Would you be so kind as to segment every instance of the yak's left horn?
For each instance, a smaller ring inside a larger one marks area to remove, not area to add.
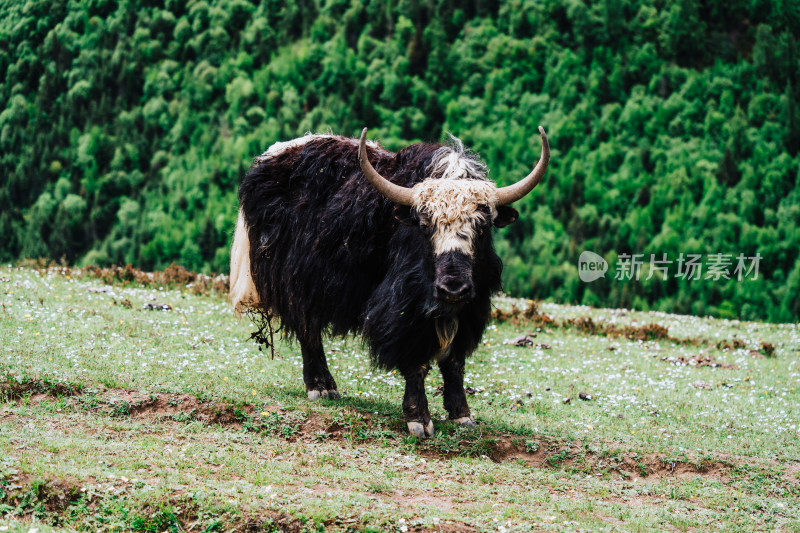
[[[400,205],[411,206],[413,203],[411,190],[405,187],[399,186],[389,181],[377,172],[368,160],[366,148],[366,138],[367,128],[362,129],[358,153],[358,158],[362,171],[369,182],[384,196],[390,200]]]
[[[547,137],[543,128],[540,125],[539,130],[541,135],[542,143],[542,152],[538,163],[529,175],[522,180],[514,184],[498,189],[497,194],[497,205],[508,205],[522,198],[537,186],[543,177],[548,165],[550,153],[549,144]]]

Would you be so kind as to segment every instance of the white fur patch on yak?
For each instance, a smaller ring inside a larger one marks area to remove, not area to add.
[[[235,313],[240,316],[248,307],[258,304],[258,297],[251,273],[250,266],[250,249],[248,233],[243,214],[240,209],[238,217],[231,254],[230,273],[230,300],[233,305]]]
[[[435,176],[442,179],[465,179],[469,178],[485,180],[487,169],[486,165],[477,158],[472,156],[465,148],[461,140],[454,136],[450,135],[451,146],[444,146],[438,149],[433,155],[431,162],[426,169],[427,175],[431,176]]]
[[[497,192],[495,184],[487,180],[471,179],[427,179],[412,187],[413,204],[417,211],[427,216],[433,229],[432,241],[435,255],[439,255],[451,251],[460,251],[469,255],[473,253],[473,241],[479,224],[487,222],[483,213],[479,209],[480,205],[490,207],[491,212],[489,221],[493,220],[496,215],[495,205],[497,201]],[[456,174],[455,170],[450,174]]]
[[[314,134],[307,132],[304,136],[292,140],[281,142],[277,142],[272,145],[262,154],[255,158],[255,163],[263,163],[271,157],[274,157],[292,148],[304,145],[312,140],[319,139],[335,138],[342,142],[346,142],[353,145],[357,151],[359,140],[331,134]],[[375,141],[367,141],[367,145],[376,149],[383,149]]]

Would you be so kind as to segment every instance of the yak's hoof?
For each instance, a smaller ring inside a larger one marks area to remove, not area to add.
[[[307,392],[308,399],[312,401],[317,400],[320,398],[335,399],[340,399],[340,393],[336,390],[324,390],[320,391],[316,390],[311,390]]]
[[[424,425],[420,422],[406,422],[410,433],[414,436],[420,439],[424,439],[434,435],[434,426],[433,421],[429,421],[427,425]]]
[[[470,416],[466,416],[468,417],[462,417],[455,419],[451,420],[454,422],[460,425],[468,427],[473,427],[475,426],[475,422],[473,418]]]

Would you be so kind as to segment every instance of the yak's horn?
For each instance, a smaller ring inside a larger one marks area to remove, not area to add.
[[[550,152],[548,139],[543,128],[540,125],[539,130],[541,135],[542,143],[542,152],[538,163],[529,175],[515,184],[500,188],[497,192],[497,205],[508,205],[522,198],[538,185],[545,173],[549,160]]]
[[[377,172],[368,160],[366,148],[366,138],[367,128],[362,129],[358,153],[358,158],[362,171],[369,182],[384,196],[390,200],[398,204],[408,206],[412,206],[412,194],[411,189],[393,184]]]

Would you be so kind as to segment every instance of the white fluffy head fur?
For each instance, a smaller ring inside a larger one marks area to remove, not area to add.
[[[451,179],[473,179],[486,180],[487,167],[480,159],[466,149],[460,139],[449,134],[451,145],[439,148],[434,154],[431,162],[426,169],[427,175],[434,178]]]
[[[426,170],[429,178],[415,185],[412,190],[414,207],[418,212],[426,217],[433,230],[432,240],[435,254],[439,255],[451,251],[460,251],[472,256],[474,236],[479,226],[493,220],[496,215],[497,190],[494,183],[486,179],[486,165],[476,157],[466,152],[460,140],[451,136],[452,146],[445,146],[436,151],[431,162]],[[482,206],[488,207],[490,211],[488,221],[487,215],[478,208]]]
[[[432,240],[435,254],[439,255],[451,251],[460,251],[472,256],[472,244],[479,225],[486,222],[486,216],[479,208],[486,205],[491,210],[489,222],[496,216],[495,205],[497,197],[495,185],[489,181],[466,179],[427,179],[413,187],[413,200],[415,209],[427,218],[433,230]]]

